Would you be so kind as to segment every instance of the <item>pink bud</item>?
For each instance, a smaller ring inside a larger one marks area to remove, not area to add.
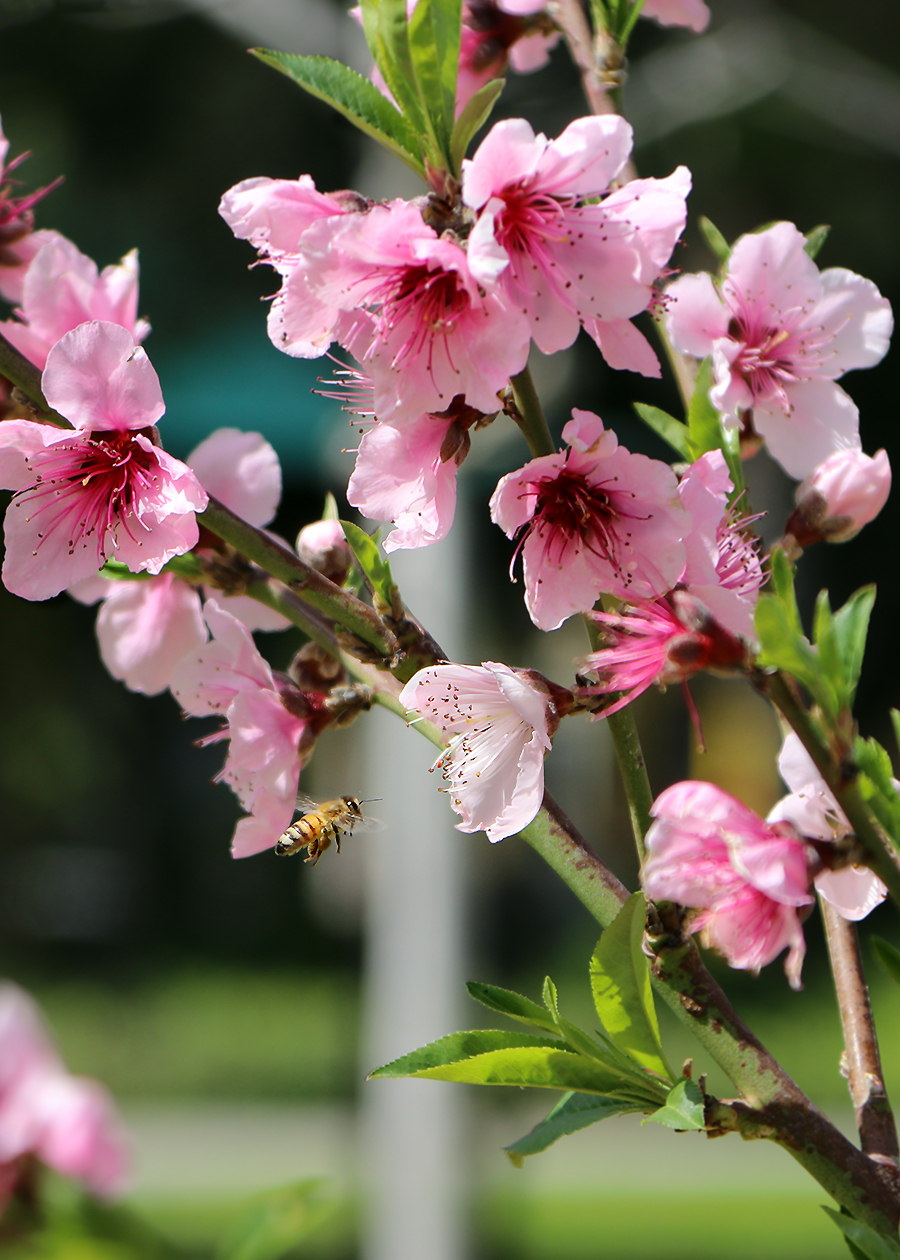
[[[344,583],[352,563],[352,554],[345,538],[340,521],[325,519],[310,524],[302,528],[297,539],[296,548],[301,560],[340,586]]]
[[[857,448],[836,451],[819,465],[811,475],[798,486],[796,493],[796,509],[788,521],[787,532],[794,536],[799,546],[805,547],[816,541],[843,542],[853,537],[882,510],[890,491],[891,472],[887,453],[882,449],[872,459]]]

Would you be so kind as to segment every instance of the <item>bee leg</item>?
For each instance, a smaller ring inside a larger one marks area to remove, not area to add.
[[[322,848],[315,839],[310,841],[307,847],[307,855],[304,859],[304,862],[315,865],[321,856]]]

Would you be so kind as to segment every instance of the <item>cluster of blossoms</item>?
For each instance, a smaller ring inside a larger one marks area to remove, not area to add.
[[[355,193],[321,194],[307,175],[295,181],[255,178],[226,192],[219,210],[237,236],[250,242],[283,279],[268,318],[273,344],[292,356],[319,357],[336,341],[359,361],[372,387],[366,411],[375,418],[361,445],[349,492],[351,503],[365,513],[404,522],[387,543],[388,547],[426,545],[444,536],[452,523],[455,475],[468,447],[469,431],[499,412],[510,380],[526,367],[531,339],[547,354],[567,347],[584,326],[613,366],[658,375],[657,357],[630,319],[647,308],[685,222],[689,175],[682,167],[666,180],[647,179],[609,191],[631,153],[632,129],[618,116],[576,119],[556,141],[535,134],[526,120],[497,123],[465,166],[457,195],[373,205]]]
[[[453,524],[457,474],[476,432],[502,412],[518,414],[514,385],[535,346],[545,355],[567,349],[583,329],[611,367],[659,377],[660,361],[633,319],[649,309],[682,355],[711,361],[711,401],[750,454],[762,440],[800,486],[784,540],[786,550],[852,537],[883,506],[891,480],[886,454],[863,455],[856,408],[836,380],[884,357],[892,328],[890,306],[870,282],[838,267],[819,272],[798,229],[784,222],[738,240],[720,276],[688,275],[663,288],[685,222],[690,173],[681,166],[666,178],[626,179],[633,133],[621,116],[577,118],[554,140],[514,117],[496,124],[457,173],[429,172],[433,191],[411,201],[374,202],[354,191],[319,192],[311,177],[246,179],[222,196],[220,215],[281,278],[267,321],[273,345],[291,356],[317,359],[337,343],[359,366],[339,365],[333,386],[363,427],[347,498],[361,513],[393,523],[385,550],[430,546]],[[245,809],[231,851],[242,857],[274,846],[294,815],[299,775],[324,727],[350,719],[369,699],[312,649],[300,653],[287,675],[270,669],[251,632],[283,629],[287,620],[246,595],[237,557],[197,522],[211,495],[259,531],[273,522],[282,490],[278,457],[261,435],[226,428],[208,437],[182,464],[163,451],[156,425],[165,410],[159,382],[142,345],[150,327],[138,317],[137,254],[101,271],[58,232],[33,232],[30,198],[13,198],[6,185],[0,192],[0,292],[16,305],[2,335],[41,371],[44,398],[71,428],[37,421],[5,390],[0,431],[0,484],[16,492],[6,518],[5,584],[26,599],[44,599],[65,590],[84,603],[100,602],[96,634],[111,674],[147,695],[169,689],[187,714],[224,722],[201,742],[229,741],[221,774]],[[576,408],[562,432],[564,446],[502,476],[490,500],[490,516],[521,552],[526,608],[538,629],[553,631],[576,613],[595,620],[603,644],[585,658],[574,691],[499,663],[429,666],[406,683],[400,702],[447,733],[437,763],[461,828],[501,839],[529,825],[542,805],[544,761],[560,718],[578,709],[610,717],[653,684],[686,683],[698,670],[745,671],[757,652],[753,615],[764,576],[749,509],[742,509],[722,450],[711,450],[680,470],[624,448],[598,415]],[[793,791],[766,822],[709,784],[677,784],[658,799],[644,876],[648,893],[691,908],[691,922],[738,967],[758,967],[789,946],[788,975],[797,984],[803,948],[799,912],[811,902],[811,881],[850,918],[865,913],[884,893],[874,875],[847,859],[848,823],[816,774],[786,751],[782,770]],[[560,34],[541,0],[465,0],[456,111],[508,64],[521,72],[541,66]],[[298,539],[300,557],[341,585],[350,557],[337,522],[321,521]],[[703,0],[645,0],[642,15],[700,31],[710,17]]]
[[[12,982],[0,983],[0,1213],[17,1190],[28,1191],[34,1159],[62,1174],[81,1180],[93,1194],[105,1198],[122,1193],[128,1177],[129,1159],[124,1135],[109,1095],[97,1082],[69,1074],[53,1045],[33,1000]]]

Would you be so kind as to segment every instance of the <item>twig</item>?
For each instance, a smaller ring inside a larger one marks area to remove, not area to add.
[[[512,388],[515,410],[510,412],[521,430],[533,457],[556,454],[556,448],[549,430],[541,403],[533,382],[528,365],[511,379],[510,383]]]
[[[390,658],[397,649],[396,642],[373,609],[323,576],[262,531],[247,523],[211,496],[207,509],[198,515],[198,521],[218,537],[229,543],[250,560],[284,583],[307,603],[337,622],[385,657]]]
[[[862,1150],[873,1159],[896,1167],[900,1166],[900,1149],[895,1122],[885,1089],[877,1039],[855,924],[845,919],[834,906],[820,897],[820,905],[825,925],[829,952],[844,1035],[846,1072],[850,1092],[854,1105]]]

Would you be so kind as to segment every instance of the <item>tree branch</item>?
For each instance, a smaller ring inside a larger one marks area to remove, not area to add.
[[[877,1039],[855,924],[843,918],[836,908],[820,896],[819,900],[824,922],[844,1037],[846,1074],[855,1110],[862,1150],[873,1159],[896,1167],[900,1166],[900,1149],[895,1122],[885,1089]]]
[[[0,375],[6,378],[29,399],[37,416],[41,419],[50,421],[64,428],[72,428],[71,423],[47,405],[41,386],[42,372],[0,333]]]

